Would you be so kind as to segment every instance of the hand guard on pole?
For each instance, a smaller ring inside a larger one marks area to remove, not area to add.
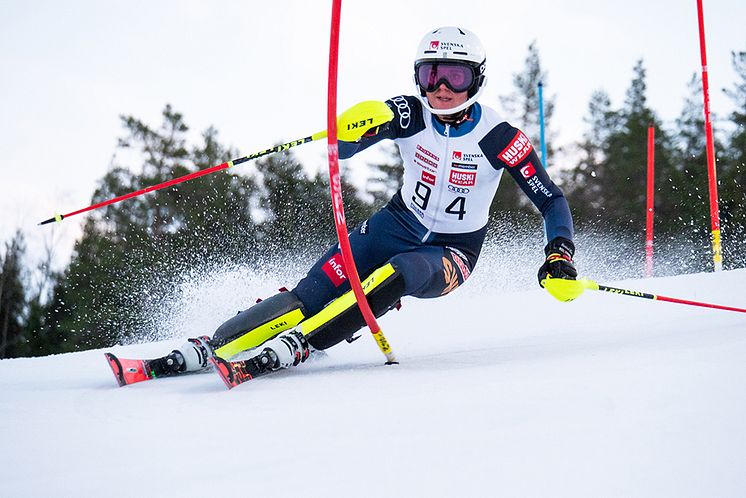
[[[381,127],[394,119],[394,113],[385,102],[379,101],[363,101],[351,107],[338,116],[338,139],[345,142],[357,142],[364,136],[369,136],[376,135]]]

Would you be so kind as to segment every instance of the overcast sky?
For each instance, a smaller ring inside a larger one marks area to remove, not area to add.
[[[128,113],[157,127],[166,102],[184,115],[194,141],[210,124],[218,128],[220,142],[237,147],[242,155],[266,148],[278,142],[302,137],[325,128],[330,1],[303,0],[245,1],[81,1],[0,0],[0,241],[6,241],[18,227],[26,233],[32,251],[36,251],[53,229],[34,225],[56,213],[66,213],[88,205],[97,181],[106,173],[121,130],[119,115]],[[557,96],[553,127],[558,133],[558,145],[576,141],[584,130],[583,118],[592,91],[604,88],[618,107],[630,82],[635,61],[643,57],[647,69],[649,103],[665,121],[673,121],[680,111],[691,74],[700,71],[696,0],[619,0],[607,2],[577,0],[509,2],[483,1],[344,1],[342,9],[339,104],[340,110],[359,101],[414,93],[411,70],[416,45],[425,32],[441,25],[459,25],[472,30],[481,38],[487,51],[489,83],[480,101],[499,110],[499,96],[511,91],[511,76],[522,69],[529,43],[536,39],[547,78],[545,93]],[[721,91],[736,80],[729,61],[731,50],[746,50],[746,1],[704,0],[713,112],[725,117],[733,106]],[[72,218],[55,228],[62,255],[68,253],[79,226]],[[325,144],[318,142],[304,146],[303,158],[324,168]]]

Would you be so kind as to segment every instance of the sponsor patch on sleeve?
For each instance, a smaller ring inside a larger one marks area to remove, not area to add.
[[[508,146],[497,156],[510,167],[512,167],[516,165],[526,158],[533,148],[527,136],[521,131],[519,130]]]
[[[535,175],[536,171],[533,165],[529,162],[526,166],[522,167],[520,170],[521,173],[524,178],[528,179]]]

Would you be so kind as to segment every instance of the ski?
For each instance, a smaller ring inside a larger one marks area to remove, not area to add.
[[[120,387],[136,383],[179,374],[164,368],[163,364],[167,357],[152,359],[148,360],[119,358],[111,353],[104,353],[105,357]],[[230,361],[217,357],[211,357],[209,361],[215,368],[229,389],[247,381],[267,374],[273,371],[263,366],[260,362],[264,355],[260,355],[259,357],[241,361]]]
[[[131,359],[119,358],[111,353],[104,353],[106,359],[120,387],[131,384],[151,380],[162,377],[172,376],[177,374],[170,370],[164,367],[164,362],[168,359],[165,357],[147,360],[139,359]]]
[[[199,370],[192,372],[185,371],[184,358],[177,349],[168,355],[152,359],[127,359],[119,358],[111,353],[105,353],[105,357],[119,385],[123,386],[157,378],[174,376],[198,372]],[[213,353],[209,345],[209,339],[206,335],[198,338],[189,338],[187,344],[192,346],[200,357],[203,367],[207,366],[207,357]]]
[[[106,359],[120,387],[130,384],[149,380],[156,378],[148,364],[148,360],[125,359],[121,359],[110,353],[105,353]]]
[[[297,330],[279,336],[265,343],[264,349],[254,356],[245,360],[231,361],[215,356],[210,357],[209,360],[226,385],[230,389],[248,381],[288,367],[295,366],[306,361],[310,357],[311,347],[303,334]]]
[[[274,360],[267,355],[265,349],[265,352],[255,357],[246,360],[234,361],[229,361],[216,356],[211,357],[209,360],[226,385],[228,389],[230,389],[248,381],[275,372],[266,365],[274,364]]]
[[[204,372],[208,362],[212,365],[228,388],[230,389],[250,380],[260,377],[290,366],[295,366],[307,360],[310,356],[310,350],[307,342],[300,332],[281,339],[280,348],[287,346],[290,355],[281,360],[271,347],[267,347],[253,357],[243,360],[230,361],[217,356],[212,356],[211,349],[204,349],[204,362],[201,369],[192,373]],[[119,385],[122,386],[163,377],[189,374],[191,372],[180,372],[176,367],[183,364],[183,360],[174,357],[179,351],[175,351],[164,357],[147,360],[119,358],[111,353],[105,353],[105,357]],[[188,340],[197,344],[201,344],[198,338]]]

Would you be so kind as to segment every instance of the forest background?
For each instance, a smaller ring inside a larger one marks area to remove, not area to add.
[[[88,215],[65,268],[54,268],[55,241],[50,234],[43,256],[28,255],[22,229],[0,247],[0,358],[35,356],[105,347],[138,339],[149,313],[181,275],[227,261],[234,265],[273,267],[292,261],[311,262],[335,239],[327,177],[304,164],[293,151],[258,159],[252,172],[231,171],[212,175],[98,210]],[[578,233],[592,241],[591,233],[610,241],[615,250],[602,255],[613,264],[641,273],[643,267],[646,193],[647,127],[655,126],[655,176],[656,252],[665,258],[665,265],[657,265],[656,275],[712,271],[709,207],[701,81],[697,74],[691,75],[688,94],[674,123],[664,123],[647,101],[645,61],[636,63],[623,105],[614,108],[606,91],[596,90],[588,104],[585,133],[579,142],[558,146],[551,117],[559,95],[551,94],[550,75],[543,69],[536,43],[530,44],[522,70],[513,75],[513,93],[500,98],[503,113],[539,145],[538,82],[544,82],[548,172],[568,197]],[[121,117],[122,131],[108,171],[91,197],[92,204],[250,153],[221,145],[215,127],[204,130],[198,143],[187,143],[188,118],[166,103],[160,124],[147,123],[130,114]],[[716,116],[716,158],[725,269],[746,267],[746,190],[746,51],[733,51],[731,60],[737,80],[723,90],[733,102],[728,116]],[[346,170],[343,189],[349,226],[360,223],[383,205],[399,187],[402,164],[394,144],[380,145],[382,160],[368,164],[365,182],[353,181]],[[492,207],[488,243],[524,240],[515,233],[541,233],[541,218],[509,177],[505,174]]]

